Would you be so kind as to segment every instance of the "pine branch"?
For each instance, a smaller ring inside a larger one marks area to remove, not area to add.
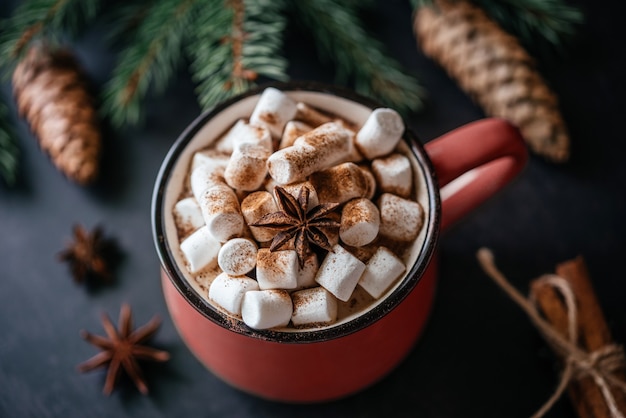
[[[337,82],[343,83],[352,78],[357,92],[377,99],[386,105],[394,108],[401,113],[420,110],[423,106],[424,90],[415,77],[404,71],[398,62],[384,53],[383,45],[377,40],[368,35],[357,15],[357,10],[348,3],[337,0],[303,0],[293,3],[297,14],[313,36],[320,56],[335,62]]]
[[[210,4],[205,6],[192,24],[190,38],[186,50],[190,58],[190,67],[192,78],[197,85],[196,91],[200,105],[206,109],[227,98],[240,93],[254,86],[254,82],[259,75],[279,80],[286,80],[286,61],[280,54],[282,46],[282,37],[286,24],[283,14],[284,2],[280,0],[258,0],[254,1],[234,0],[227,2],[225,8],[223,1],[213,0]]]
[[[103,15],[102,18],[108,31],[104,34],[106,42],[114,49],[117,47],[125,45],[128,39],[133,39],[136,35],[138,28],[147,15],[149,11],[157,0],[126,0],[109,8]]]
[[[59,43],[63,36],[75,37],[83,29],[97,16],[100,6],[100,0],[30,0],[23,2],[15,9],[10,17],[2,21],[2,34],[0,38],[0,61],[5,69],[4,78],[8,77],[17,62],[32,43],[44,38],[50,43]]]
[[[0,175],[4,180],[7,185],[12,186],[16,183],[17,176],[19,149],[16,143],[13,129],[9,120],[7,108],[4,102],[0,102]]]
[[[121,53],[110,80],[105,86],[102,98],[102,110],[110,119],[112,124],[117,127],[139,123],[143,117],[141,103],[152,86],[157,94],[164,90],[181,62],[184,37],[192,17],[204,8],[209,8],[204,4],[199,8],[196,0],[161,0],[153,4],[137,27],[134,37]]]
[[[584,15],[580,9],[561,0],[470,0],[480,7],[505,30],[520,39],[520,41],[527,49],[545,53],[554,51],[559,52],[563,51],[565,44],[571,40],[576,33],[579,25],[584,22]],[[432,7],[434,0],[410,0],[415,10],[422,7]]]

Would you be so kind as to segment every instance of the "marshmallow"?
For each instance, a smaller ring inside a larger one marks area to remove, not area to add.
[[[349,299],[359,279],[365,268],[365,264],[346,250],[340,245],[335,245],[332,252],[328,252],[321,264],[314,280],[339,299],[345,302]]]
[[[225,168],[227,164],[230,157],[230,152],[227,154],[217,151],[214,149],[204,149],[194,153],[192,159],[191,168],[191,172],[201,165],[209,165],[213,167],[218,167]]]
[[[296,105],[296,110],[295,119],[303,122],[313,127],[316,127],[325,123],[333,121],[333,118],[310,106],[302,102],[298,102]]]
[[[361,153],[370,160],[390,153],[397,145],[405,129],[403,121],[399,113],[392,109],[386,108],[376,108],[368,117],[366,121],[356,135],[355,144]]]
[[[287,291],[271,289],[273,290],[254,290],[246,292],[243,298],[241,313],[244,323],[250,327],[256,329],[266,329],[288,325],[291,318],[293,307],[291,298]]]
[[[259,99],[250,117],[250,123],[256,125],[266,126],[269,130],[273,138],[280,138],[282,134],[285,125],[288,121],[293,119],[296,113],[296,103],[284,93],[275,88],[269,87],[264,90]]]
[[[319,268],[319,263],[317,255],[312,252],[304,258],[304,262],[301,268],[298,264],[297,283],[297,289],[301,289],[316,286],[315,277],[317,272]]]
[[[393,153],[386,157],[374,159],[371,164],[371,168],[377,182],[380,192],[388,192],[406,198],[410,196],[412,189],[412,169],[409,159],[404,155],[397,153]]]
[[[274,199],[271,193],[266,191],[256,191],[245,197],[241,202],[241,210],[246,223],[249,225],[256,222],[265,215],[270,213],[277,212],[278,208]],[[259,242],[266,242],[272,240],[276,233],[274,229],[265,227],[249,226],[252,236]]]
[[[287,185],[281,186],[297,200],[300,189],[304,187],[309,190],[309,195],[308,210],[314,208],[319,205],[319,201],[317,193],[315,189],[312,184],[308,181],[301,182],[293,183]]]
[[[197,166],[191,173],[190,178],[190,187],[193,194],[197,201],[199,201],[204,191],[211,187],[218,185],[226,185],[223,175],[224,173],[225,166],[215,165],[212,163],[208,163]]]
[[[367,189],[366,195],[364,197],[371,200],[374,196],[376,192],[377,187],[376,180],[369,166],[365,165],[359,165],[359,167],[363,173],[365,177],[368,184]]]
[[[239,201],[234,191],[226,185],[216,185],[204,191],[198,203],[199,203],[206,226],[213,237],[220,242],[225,242],[231,238],[242,234],[244,227],[244,221],[240,209]]]
[[[339,236],[344,243],[351,246],[362,246],[370,243],[375,239],[378,234],[380,223],[380,214],[376,205],[368,199],[364,198],[357,198],[349,201],[344,205],[341,216],[341,225],[339,231]]]
[[[232,276],[224,272],[219,274],[212,282],[209,288],[208,297],[214,302],[230,313],[236,315],[240,315],[242,308],[242,302],[245,294],[250,291],[258,291],[258,285],[255,280],[246,276]]]
[[[291,318],[293,326],[319,324],[329,324],[335,322],[337,318],[337,299],[332,294],[319,285],[318,287],[296,291],[291,294],[293,306],[293,312]]]
[[[294,146],[303,145],[307,145],[318,149],[325,157],[329,159],[328,163],[332,165],[331,159],[338,161],[351,153],[354,137],[354,133],[337,122],[334,121],[323,124],[300,136],[294,142]],[[335,151],[341,153],[341,157],[338,155],[334,155]],[[329,150],[327,147],[331,147],[334,151]]]
[[[363,156],[354,144],[354,140],[352,146],[351,144],[351,149],[350,153],[340,160],[335,164],[337,164],[347,162],[352,162],[356,163],[361,162],[365,159],[364,158]]]
[[[299,264],[297,253],[293,250],[270,251],[268,248],[262,248],[257,251],[256,273],[256,277],[259,284],[259,288],[263,290],[268,289],[295,289],[297,286],[297,280]]]
[[[305,180],[309,174],[317,169],[317,166],[311,168],[306,165],[318,162],[314,159],[315,149],[311,147],[299,147],[292,146],[277,150],[267,160],[268,171],[275,185],[283,185],[293,182]]]
[[[354,198],[363,197],[367,195],[370,188],[370,184],[362,170],[355,163],[346,162],[327,169],[315,172],[310,176],[309,180],[317,192],[318,198],[320,203],[327,203],[331,202],[342,203]]]
[[[257,246],[251,240],[244,238],[234,238],[225,242],[220,249],[218,255],[218,266],[226,273],[233,276],[238,276],[243,275],[251,271],[256,266]]]
[[[267,149],[268,152],[272,152],[272,138],[270,132],[266,126],[262,125],[254,125],[247,122],[243,119],[239,119],[226,134],[219,139],[215,146],[217,150],[230,155],[240,144],[247,143],[260,145]]]
[[[185,236],[196,230],[204,225],[204,219],[202,215],[201,210],[195,198],[193,197],[188,197],[180,200],[174,205],[173,213],[175,222],[180,236]]]
[[[259,188],[263,183],[267,173],[267,167],[266,163],[270,153],[264,146],[256,144],[244,143],[235,148],[224,172],[224,178],[227,184],[234,189],[246,191],[253,191]]]
[[[181,242],[180,247],[183,254],[188,264],[188,269],[190,273],[195,273],[207,266],[216,259],[220,248],[220,244],[210,233],[206,226],[202,226],[197,230]]]
[[[271,194],[273,194],[274,190],[277,185],[279,185],[271,176],[267,176],[263,185],[264,189]]]
[[[297,138],[313,129],[312,127],[307,124],[303,122],[297,121],[289,121],[285,126],[281,140],[279,144],[279,149],[285,148],[292,145]]]
[[[424,211],[422,207],[418,202],[402,198],[398,196],[388,193],[383,193],[378,200],[378,206],[381,216],[381,220],[379,233],[384,236],[402,241],[411,241],[415,239],[419,233],[424,223]]]
[[[373,297],[378,299],[389,286],[404,273],[406,268],[403,262],[393,252],[381,245],[367,263],[365,270],[359,280],[358,285],[368,292]]]
[[[315,172],[332,166],[350,156],[353,148],[352,144],[354,134],[337,123],[331,122],[320,126],[296,139],[293,146],[281,149],[272,154],[268,159],[268,169],[272,178],[279,184],[286,184],[305,179],[309,175]]]

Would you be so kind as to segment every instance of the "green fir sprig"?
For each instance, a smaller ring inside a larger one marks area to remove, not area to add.
[[[100,0],[28,0],[18,5],[10,17],[0,22],[2,29],[0,37],[0,58],[4,71],[4,79],[10,75],[17,62],[27,50],[29,45],[42,39],[51,44],[62,42],[64,37],[71,38],[78,36],[98,15],[100,8]]]
[[[404,113],[421,110],[426,93],[415,74],[407,72],[400,63],[387,54],[382,43],[369,34],[359,16],[364,7],[373,6],[373,0],[301,0],[290,2],[286,0],[85,0],[23,0],[8,19],[1,21],[0,52],[1,65],[9,73],[30,44],[41,39],[54,42],[69,42],[98,22],[105,21],[112,48],[119,52],[115,66],[101,93],[101,109],[115,127],[138,124],[142,119],[143,107],[150,94],[162,94],[179,69],[185,66],[195,84],[198,103],[204,110],[224,99],[253,87],[261,77],[278,80],[287,80],[287,61],[282,52],[288,19],[297,19],[313,37],[319,57],[334,63],[338,84],[352,84],[356,90]],[[525,42],[545,44],[558,48],[564,40],[576,31],[576,24],[582,20],[582,12],[561,0],[473,0],[502,25]],[[415,8],[430,4],[434,0],[409,0]]]
[[[320,57],[336,62],[336,78],[338,83],[346,84],[353,78],[355,91],[377,99],[383,103],[405,114],[410,111],[421,111],[425,91],[415,76],[406,72],[396,60],[385,53],[382,43],[368,34],[358,17],[359,11],[354,3],[337,0],[303,0],[292,3],[298,17],[309,30],[313,37]]]
[[[231,96],[245,91],[255,85],[255,80],[260,76],[283,81],[289,79],[286,73],[287,61],[282,55],[283,35],[286,25],[283,0],[236,0],[228,2],[226,7],[219,7],[220,1],[214,0],[215,7],[205,7],[196,18],[197,30],[192,33],[186,50],[191,60],[190,69],[193,79],[197,86],[196,91],[200,105],[206,109]]]
[[[3,101],[0,101],[0,176],[8,186],[13,186],[17,179],[18,162],[19,154],[19,149],[16,142],[13,128],[9,118],[7,107]]]
[[[156,95],[162,93],[178,69],[182,59],[182,51],[184,44],[184,38],[198,6],[198,0],[160,0],[152,4],[138,24],[130,41],[121,52],[110,79],[104,87],[102,98],[102,110],[110,119],[114,126],[134,125],[142,120],[142,105],[151,87]]]

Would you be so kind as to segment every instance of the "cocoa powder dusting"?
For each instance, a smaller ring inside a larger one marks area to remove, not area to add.
[[[368,182],[360,168],[355,163],[344,163],[326,170],[321,170],[311,175],[309,180],[317,192],[320,202],[334,202],[339,201],[344,193],[348,192],[355,197],[358,195],[365,194],[368,190]]]
[[[294,315],[297,314],[300,309],[313,301],[314,297],[312,294],[308,293],[304,293],[300,292],[301,293],[295,293],[292,295],[293,311]]]
[[[236,184],[249,184],[255,180],[257,179],[257,173],[256,173],[251,170],[237,170],[235,174],[231,177],[231,181],[232,181]]]
[[[257,138],[261,138],[266,131],[266,128],[261,126],[253,126],[255,134]]]
[[[258,251],[257,256],[257,268],[261,268],[265,270],[276,274],[285,271],[286,268],[285,259],[281,254],[286,254],[280,251],[276,252],[272,252],[264,249],[263,251]]]
[[[316,167],[323,158],[318,155],[312,155],[308,153],[303,150],[294,149],[292,152],[284,155],[284,159],[289,162],[294,166],[301,167],[305,171],[310,171],[310,167]]]
[[[370,218],[370,213],[363,207],[356,204],[346,205],[343,210],[341,218],[342,227],[349,228],[359,223],[368,221]]]
[[[317,129],[303,135],[304,142],[316,148],[323,148],[333,144],[336,140],[336,134],[329,134],[326,129],[321,128]]]
[[[278,119],[275,113],[269,112],[264,112],[259,115],[259,119],[271,125],[278,123]]]
[[[324,196],[336,196],[338,193],[338,188],[337,184],[332,181],[332,177],[331,173],[327,170],[322,170],[317,172],[310,176],[309,180],[313,187],[317,191],[319,200],[329,201],[330,200],[325,200]]]

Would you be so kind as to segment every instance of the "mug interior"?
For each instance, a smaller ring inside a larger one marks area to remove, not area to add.
[[[362,126],[373,109],[384,106],[344,88],[316,83],[298,83],[290,82],[265,84],[222,103],[200,115],[178,138],[166,156],[158,174],[153,194],[152,207],[152,224],[155,243],[162,267],[174,285],[187,301],[208,319],[234,332],[266,340],[285,342],[301,342],[322,341],[343,336],[361,329],[380,318],[397,306],[417,284],[429,262],[435,247],[439,231],[440,199],[431,163],[421,144],[408,127],[397,150],[410,158],[416,184],[416,198],[424,209],[424,224],[416,240],[410,246],[409,256],[403,260],[407,268],[402,278],[363,311],[348,316],[333,324],[316,328],[300,329],[286,328],[266,330],[253,329],[218,309],[209,301],[207,293],[187,271],[180,246],[172,208],[179,199],[188,180],[189,167],[194,153],[209,146],[231,127],[238,119],[250,116],[263,90],[269,86],[281,90],[295,100],[303,102]]]

